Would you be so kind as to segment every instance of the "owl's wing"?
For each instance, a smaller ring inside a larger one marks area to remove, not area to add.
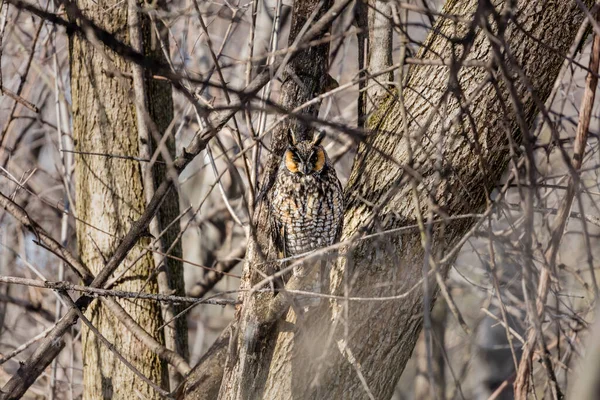
[[[271,208],[271,204],[269,204],[270,212],[269,221],[270,219],[270,231],[271,237],[276,248],[278,252],[278,256],[284,258],[286,257],[285,244],[285,229],[283,225],[279,221],[275,215],[275,210]]]
[[[338,220],[339,218],[339,225],[338,223],[335,239],[335,243],[339,242],[341,239],[343,229],[344,221],[344,213],[345,209],[344,198],[344,194],[343,189],[341,183],[336,175],[335,178],[337,193],[339,193],[340,199],[340,206]]]
[[[342,234],[343,230],[343,212],[342,215],[340,219],[338,227],[336,232],[335,239],[334,243],[338,243],[341,239]]]

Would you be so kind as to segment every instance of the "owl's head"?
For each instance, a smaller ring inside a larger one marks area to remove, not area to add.
[[[289,145],[284,155],[284,164],[288,171],[297,175],[308,175],[319,174],[323,171],[327,164],[327,156],[321,144],[326,134],[321,131],[317,131],[314,135],[313,139],[304,141],[296,142],[292,131],[288,132]]]

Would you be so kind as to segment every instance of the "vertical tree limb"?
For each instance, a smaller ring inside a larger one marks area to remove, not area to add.
[[[142,143],[147,139],[152,141],[149,120],[153,121],[159,130],[164,131],[172,120],[172,98],[170,85],[165,82],[154,82],[146,87],[143,78],[133,82],[117,74],[110,76],[105,71],[130,72],[131,63],[107,49],[76,35],[72,35],[70,42],[71,81],[73,104],[73,132],[79,152],[97,151],[134,156],[140,155],[139,120],[143,121],[141,125]],[[152,173],[144,174],[139,162],[131,160],[120,160],[76,154],[77,239],[79,254],[84,264],[96,275],[94,282],[102,277],[107,259],[119,246],[119,238],[128,232],[132,224],[151,204],[147,200],[145,191],[150,190],[149,199],[153,197]],[[119,358],[103,350],[102,339],[85,327],[82,332],[84,400],[108,396],[115,399],[128,399],[131,393],[138,392],[148,399],[160,398],[160,394],[123,364]],[[113,313],[101,302],[93,302],[87,310],[88,318],[99,332],[142,374],[159,386],[168,389],[169,383],[167,363],[138,341],[131,339]],[[132,38],[127,28],[130,21],[136,26],[135,15],[130,14],[127,3],[117,2],[106,10],[106,5],[87,0],[67,5],[74,10],[79,10],[124,43],[129,43]],[[134,248],[116,271],[128,271],[115,286],[121,290],[158,292],[158,282],[153,276],[157,265],[151,254],[140,248]],[[160,305],[119,300],[120,305],[145,331],[151,333],[158,342],[164,342],[163,332],[156,329],[163,324]],[[160,215],[169,212],[169,202],[173,202],[174,191],[163,198],[154,221],[165,224]],[[149,118],[145,118],[144,111],[136,112],[136,101],[130,97],[132,91],[139,96],[140,88],[146,90],[145,99],[141,99],[140,108],[147,105]],[[150,31],[147,27],[145,32],[134,38],[136,47],[150,42]],[[142,53],[151,59],[156,56],[150,48],[144,48]],[[154,180],[165,181],[164,172]],[[140,243],[149,244],[148,238],[143,238]],[[105,235],[104,230],[115,236]]]
[[[146,79],[143,68],[139,65],[132,64],[132,69],[134,96],[138,134],[139,158],[152,160],[154,151],[161,141],[161,134],[171,135],[166,131],[173,117],[173,103],[169,96],[165,96],[159,107],[152,104],[158,92],[170,92],[168,84]],[[181,261],[162,256],[170,249],[180,230],[178,224],[174,225],[161,237],[161,233],[179,213],[179,206],[177,192],[172,190],[163,203],[157,217],[150,222],[149,229],[151,236],[161,239],[156,241],[157,251],[152,253],[155,267],[158,271],[156,277],[160,294],[168,294],[184,295],[183,265]],[[162,317],[164,321],[173,321],[164,327],[165,346],[179,354],[186,360],[189,355],[187,337],[187,318],[174,318],[185,308],[178,304],[161,304]],[[153,58],[161,59],[161,52],[151,48],[150,39],[152,33],[148,17],[142,17],[139,9],[143,2],[138,4],[138,0],[128,0],[128,14],[129,38],[131,47],[142,54],[149,53]],[[150,164],[140,163],[146,204],[149,204],[154,195],[157,183],[163,180],[167,171],[165,167],[159,163]],[[169,368],[170,387],[174,389],[180,384],[181,376],[175,368]],[[166,147],[155,151],[160,153],[165,152],[174,158],[175,152],[174,139],[166,139]],[[163,109],[166,114],[154,123],[149,112],[149,106],[157,115],[157,108]],[[181,244],[179,241],[169,253],[181,259],[182,253]]]
[[[359,42],[359,67],[363,76],[370,76],[374,72],[381,71],[392,65],[393,25],[392,11],[395,6],[388,0],[357,0],[357,17],[360,28],[364,31],[358,36]],[[365,120],[379,104],[383,97],[387,96],[387,91],[394,79],[394,73],[392,71],[376,78],[369,79],[361,83],[358,103],[359,111],[358,120],[362,122],[358,126],[363,126]]]

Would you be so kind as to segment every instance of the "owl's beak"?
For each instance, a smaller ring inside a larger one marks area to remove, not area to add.
[[[310,173],[310,168],[308,164],[307,163],[303,163],[302,166],[302,173],[305,175],[309,175]]]

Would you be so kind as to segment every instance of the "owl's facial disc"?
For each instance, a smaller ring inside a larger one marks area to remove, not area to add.
[[[285,164],[288,170],[293,173],[295,174],[300,173],[302,172],[300,168],[300,160],[296,153],[292,150],[288,149],[285,154],[284,156]]]
[[[319,147],[313,151],[309,159],[309,163],[312,167],[313,171],[317,172],[321,172],[325,164],[325,156],[324,151],[323,149]]]
[[[319,173],[322,171],[325,164],[325,155],[322,148],[318,147],[308,154],[301,155],[297,149],[293,148],[289,148],[284,155],[284,159],[286,167],[291,173],[302,175],[310,175],[314,173]]]

